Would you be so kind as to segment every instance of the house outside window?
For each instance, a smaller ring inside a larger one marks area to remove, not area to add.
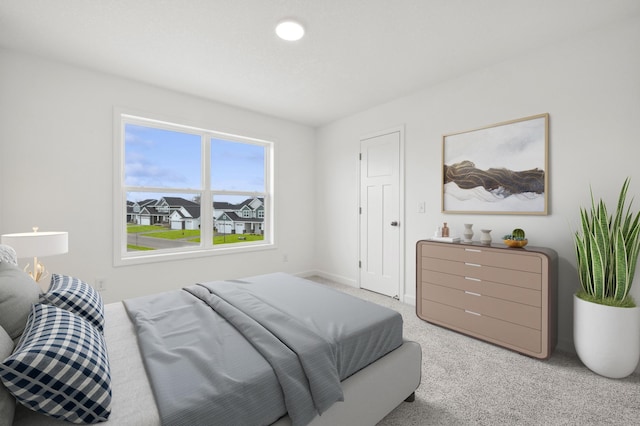
[[[171,257],[192,257],[232,251],[237,252],[269,248],[273,245],[273,185],[272,178],[273,144],[268,141],[228,134],[125,114],[117,112],[118,132],[114,194],[115,227],[114,238],[114,261],[115,265],[158,261]],[[257,215],[257,209],[268,214]]]

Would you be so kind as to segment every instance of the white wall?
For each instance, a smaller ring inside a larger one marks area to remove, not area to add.
[[[50,271],[74,275],[93,283],[95,277],[104,277],[108,286],[102,297],[110,301],[182,286],[201,280],[223,279],[279,271],[301,273],[314,269],[313,230],[307,225],[314,220],[314,130],[305,126],[131,81],[0,49],[0,233],[27,232],[36,224],[43,230],[65,230],[69,232],[69,254],[41,259]],[[246,254],[237,254],[114,268],[112,252],[113,106],[140,110],[213,129],[274,141],[276,145],[276,179],[277,249]],[[289,262],[282,262],[286,253]]]
[[[322,272],[353,284],[357,284],[358,228],[357,201],[358,181],[356,156],[359,150],[359,139],[362,135],[399,125],[405,125],[405,227],[406,245],[405,276],[405,300],[415,300],[415,242],[431,236],[436,226],[446,221],[455,233],[462,234],[463,223],[473,223],[477,241],[480,228],[490,228],[495,242],[516,227],[525,228],[531,245],[552,247],[559,254],[559,348],[572,351],[572,295],[578,287],[572,232],[579,220],[579,207],[589,203],[589,184],[597,196],[613,203],[626,176],[632,177],[631,194],[636,196],[635,210],[640,209],[640,50],[640,17],[544,49],[523,53],[520,57],[479,70],[322,127],[317,132],[318,185],[317,198],[317,266]],[[482,215],[441,214],[441,179],[442,135],[545,112],[550,113],[549,172],[549,216]],[[337,205],[343,224],[340,236],[324,232],[335,221]],[[640,277],[631,291],[640,303]],[[427,201],[426,214],[417,214],[417,203]]]

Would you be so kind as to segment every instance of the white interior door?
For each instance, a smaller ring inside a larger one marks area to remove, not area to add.
[[[393,297],[400,297],[400,251],[401,239],[400,204],[400,148],[401,134],[399,130],[361,140],[360,195],[360,287]]]

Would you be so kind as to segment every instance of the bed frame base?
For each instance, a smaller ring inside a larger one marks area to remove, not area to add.
[[[420,345],[411,341],[405,341],[403,345],[372,364],[343,381],[344,402],[337,402],[321,415],[314,418],[309,426],[332,426],[339,425],[362,426],[370,426],[376,424],[403,402],[415,399],[415,391],[421,382],[421,374],[422,354]],[[291,421],[287,415],[276,422],[271,426],[291,426]]]

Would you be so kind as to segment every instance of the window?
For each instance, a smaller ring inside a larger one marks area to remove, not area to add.
[[[124,114],[117,114],[119,140],[116,156],[115,213],[116,223],[114,260],[116,264],[136,263],[166,259],[166,256],[185,257],[199,256],[208,253],[251,250],[273,246],[272,171],[273,146],[271,142],[206,130]],[[267,212],[258,215],[254,211]]]

